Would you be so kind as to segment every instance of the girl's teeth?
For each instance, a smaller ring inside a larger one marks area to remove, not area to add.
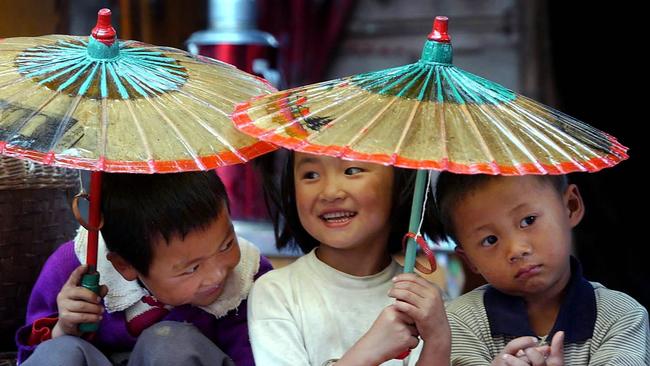
[[[322,217],[324,220],[333,221],[344,221],[356,215],[354,212],[335,212],[331,213],[323,214]]]

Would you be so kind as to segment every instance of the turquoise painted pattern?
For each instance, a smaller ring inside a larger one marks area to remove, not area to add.
[[[111,48],[90,37],[80,37],[75,41],[62,41],[49,45],[44,45],[27,49],[16,57],[15,62],[19,71],[24,77],[31,78],[50,89],[74,96],[82,96],[95,99],[105,98],[116,99],[129,99],[150,97],[179,89],[188,79],[187,70],[174,59],[166,56],[162,53],[138,46],[140,43],[129,41],[117,41]]]
[[[444,103],[471,104],[498,104],[510,102],[516,99],[516,93],[500,85],[450,65],[421,60],[415,63],[395,68],[369,73],[361,74],[351,78],[350,82],[370,92],[383,95],[389,95],[421,101]]]
[[[500,85],[458,68],[452,65],[452,52],[451,45],[428,40],[424,46],[421,59],[416,63],[394,68],[356,75],[350,79],[351,83],[373,93],[431,102],[444,103],[471,104],[499,104],[513,101],[517,97],[514,92]]]

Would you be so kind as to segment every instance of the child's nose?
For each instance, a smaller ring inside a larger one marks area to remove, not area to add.
[[[320,195],[321,199],[331,201],[344,198],[345,196],[345,192],[339,181],[335,179],[329,179],[325,184],[322,191]]]
[[[210,286],[222,283],[225,279],[229,270],[225,266],[219,265],[213,265],[213,267],[207,272],[203,278],[203,284]]]
[[[509,247],[508,260],[512,263],[525,257],[529,256],[532,252],[532,247],[527,241],[523,240],[515,240]]]

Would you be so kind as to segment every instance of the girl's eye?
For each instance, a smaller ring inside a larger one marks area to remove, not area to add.
[[[316,179],[319,177],[318,173],[311,171],[304,173],[302,176],[303,179]]]
[[[198,264],[189,269],[182,273],[185,275],[192,274],[198,270],[199,266]]]
[[[532,216],[532,215],[524,218],[520,223],[520,227],[523,228],[527,227],[531,225],[535,222],[536,218],[536,216]]]
[[[234,240],[232,240],[228,242],[220,247],[219,251],[222,252],[224,252],[228,250],[233,246],[234,242]]]
[[[347,175],[354,175],[363,172],[363,169],[358,167],[350,167],[344,170],[346,171],[344,173]]]
[[[489,235],[481,242],[481,246],[487,247],[490,246],[494,245],[498,240],[498,238],[494,235]]]

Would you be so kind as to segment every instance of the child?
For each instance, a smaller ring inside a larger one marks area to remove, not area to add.
[[[408,222],[415,172],[374,164],[350,161],[301,153],[293,153],[288,156],[280,191],[270,197],[277,205],[276,224],[282,225],[277,244],[281,248],[291,243],[300,247],[307,254],[285,268],[267,273],[254,285],[249,298],[249,326],[256,363],[267,366],[288,365],[402,365],[403,361],[393,359],[418,345],[418,335],[425,343],[410,355],[411,364],[426,365],[449,364],[450,336],[440,293],[432,284],[414,274],[401,274],[403,268],[392,259],[391,254],[400,250],[402,238],[408,230]],[[422,231],[431,234],[430,223]]]
[[[47,261],[34,287],[28,304],[27,325],[18,330],[16,338],[19,349],[19,360],[25,364],[110,365],[126,352],[130,352],[129,365],[184,365],[196,364],[233,365],[228,356],[238,365],[254,365],[247,332],[246,297],[254,279],[271,269],[270,265],[253,245],[236,237],[229,215],[227,197],[222,183],[214,171],[158,175],[104,174],[102,198],[103,226],[101,230],[111,263],[99,259],[101,292],[99,296],[78,285],[86,266],[80,266],[85,248],[86,232],[82,230],[75,240],[59,247]],[[78,328],[79,323],[99,322],[99,329],[96,333],[81,335]]]
[[[436,200],[445,233],[457,243],[457,252],[474,272],[482,275],[488,283],[452,301],[447,308],[452,334],[452,364],[460,365],[650,365],[650,340],[647,311],[631,297],[584,279],[579,262],[571,256],[572,230],[582,219],[585,208],[577,186],[568,184],[565,176],[531,176],[511,177],[441,173],[436,190]]]

